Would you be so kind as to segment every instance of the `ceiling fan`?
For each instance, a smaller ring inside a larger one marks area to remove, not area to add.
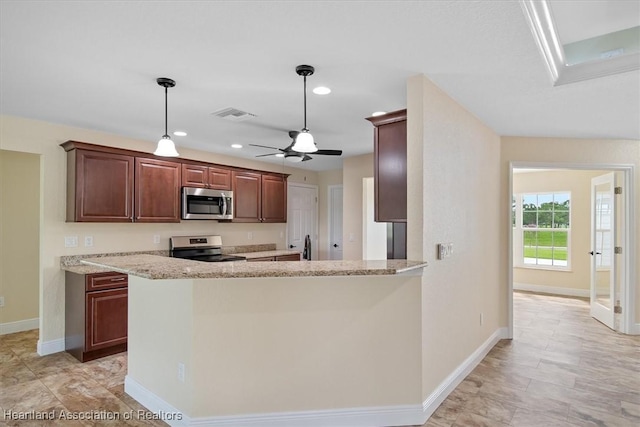
[[[259,155],[255,157],[264,157],[271,156],[284,157],[286,161],[295,162],[299,162],[311,160],[313,158],[307,154],[293,150],[293,146],[295,143],[295,139],[301,131],[289,131],[288,133],[290,138],[292,138],[290,145],[285,148],[280,148],[255,144],[248,144],[257,147],[266,148],[279,151],[274,153]],[[320,150],[320,149],[311,154],[318,155],[340,156],[343,150],[325,149]]]

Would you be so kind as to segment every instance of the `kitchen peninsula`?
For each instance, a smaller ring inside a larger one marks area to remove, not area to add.
[[[181,413],[181,420],[165,420],[172,425],[306,425],[318,416],[328,423],[373,416],[382,421],[384,407],[397,421],[402,416],[396,408],[421,407],[421,377],[415,373],[421,370],[421,275],[426,263],[402,260],[360,261],[304,261],[207,263],[149,255],[133,255],[86,259],[81,262],[129,275],[129,332],[128,373],[125,383],[125,391],[153,411]],[[416,421],[408,415],[407,425]]]

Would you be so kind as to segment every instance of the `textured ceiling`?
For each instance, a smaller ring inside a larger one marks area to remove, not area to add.
[[[321,149],[344,149],[344,157],[372,152],[372,125],[363,118],[378,110],[393,111],[406,106],[406,78],[418,74],[424,74],[500,135],[640,139],[640,72],[636,71],[557,87],[553,87],[519,2],[473,1],[224,1],[139,1],[135,2],[19,1],[0,1],[0,113],[14,115],[102,131],[154,142],[164,133],[164,91],[154,82],[157,77],[172,77],[178,84],[169,91],[169,130],[186,130],[189,136],[173,138],[179,146],[251,158],[270,151],[247,146],[251,143],[280,147],[288,146],[287,130],[299,130],[303,124],[302,79],[294,71],[296,64],[315,65],[316,74],[308,78],[309,89],[321,84],[331,87],[332,93],[323,97],[308,93],[308,125]],[[246,122],[228,122],[209,114],[225,107],[234,107],[258,116]],[[341,159],[319,156],[299,166],[314,170],[341,168]],[[570,1],[578,15],[585,1]],[[230,148],[231,142],[245,145],[241,151]],[[273,157],[264,161],[281,162]]]

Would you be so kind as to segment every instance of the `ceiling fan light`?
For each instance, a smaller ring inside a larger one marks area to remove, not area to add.
[[[153,154],[157,156],[168,157],[178,157],[179,153],[176,150],[175,145],[168,135],[164,135],[158,142],[157,147]]]
[[[312,153],[318,151],[318,149],[315,143],[312,134],[306,129],[304,129],[296,136],[294,144],[291,149],[300,153]]]
[[[304,155],[302,155],[291,153],[292,154],[287,154],[284,156],[287,161],[294,163],[298,163],[303,161],[304,157]]]

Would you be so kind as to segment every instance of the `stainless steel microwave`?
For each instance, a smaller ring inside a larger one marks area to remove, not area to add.
[[[201,188],[187,187],[182,187],[182,219],[188,220],[192,219],[203,220],[228,220],[233,219],[233,192]]]

